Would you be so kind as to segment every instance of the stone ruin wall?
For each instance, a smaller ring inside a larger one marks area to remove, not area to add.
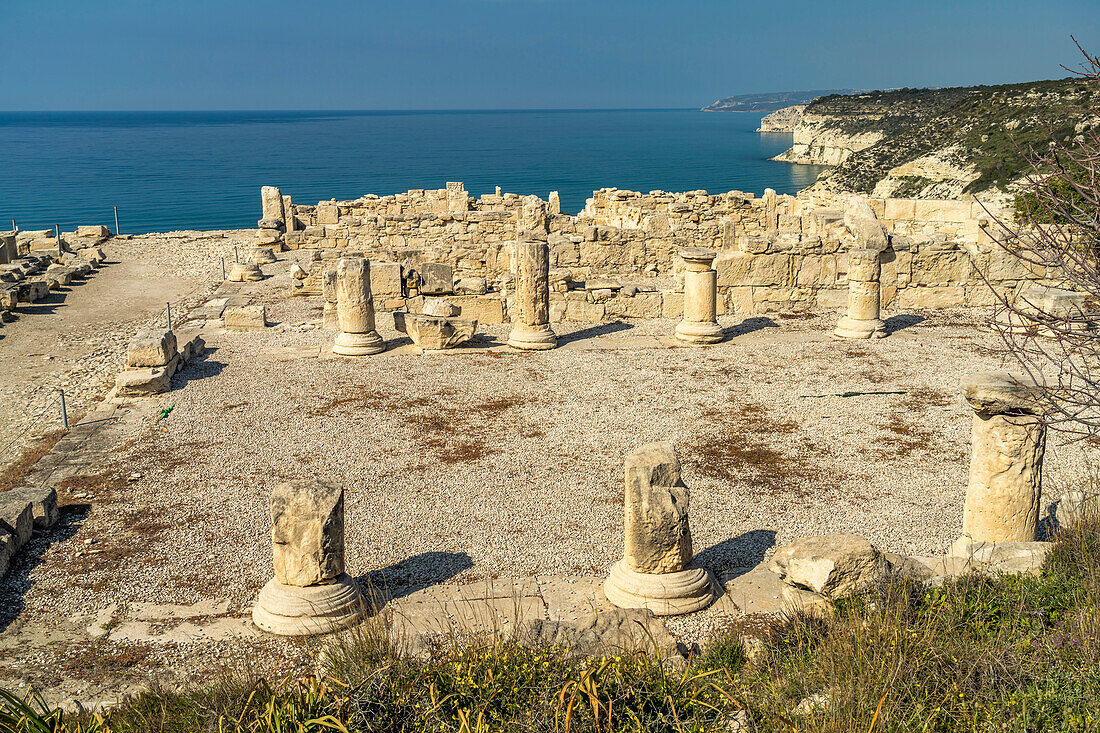
[[[681,265],[676,254],[683,247],[700,246],[717,250],[719,312],[755,313],[840,307],[847,301],[847,250],[855,242],[842,221],[848,199],[734,192],[641,193],[615,189],[596,190],[578,216],[561,213],[556,192],[549,199],[499,192],[477,198],[468,195],[461,183],[450,183],[444,188],[304,206],[282,199],[291,215],[283,239],[287,248],[358,251],[376,261],[400,263],[407,277],[429,261],[452,265],[456,277],[485,277],[506,311],[511,268],[510,245],[520,235],[546,240],[550,248],[554,319],[591,320],[618,317],[678,317],[683,297],[676,276]],[[1000,290],[1013,290],[1022,283],[1044,279],[998,249],[986,232],[989,216],[980,204],[960,200],[867,199],[891,236],[882,260],[882,304],[899,309],[989,305],[993,299],[977,268]],[[618,289],[592,297],[593,288],[578,285],[598,277],[639,286],[641,300],[620,298]],[[416,294],[412,279],[400,292],[381,293],[380,300]]]

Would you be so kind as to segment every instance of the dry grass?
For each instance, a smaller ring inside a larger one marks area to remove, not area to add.
[[[58,441],[68,433],[64,430],[57,430],[45,434],[26,449],[17,460],[5,468],[0,474],[0,491],[4,491],[18,487],[37,462],[51,451]]]
[[[706,432],[682,448],[682,460],[692,470],[708,477],[724,481],[741,481],[759,490],[786,496],[807,496],[807,484],[818,483],[831,474],[827,466],[813,461],[802,452],[785,449],[785,436],[795,435],[800,429],[796,423],[771,417],[761,405],[731,402],[726,410],[713,410],[705,417]],[[804,452],[817,453],[816,447],[803,443]]]

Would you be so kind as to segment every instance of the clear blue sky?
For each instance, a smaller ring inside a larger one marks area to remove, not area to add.
[[[835,2],[712,0],[313,0],[0,0],[0,110],[585,108],[592,107],[695,107],[730,94],[820,88],[871,88],[998,83],[1065,76],[1058,64],[1079,62],[1069,34],[1100,53],[1100,0],[1001,1],[997,2],[883,0]]]

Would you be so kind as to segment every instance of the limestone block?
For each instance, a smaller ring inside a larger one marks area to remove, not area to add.
[[[658,293],[639,293],[633,297],[616,297],[606,304],[605,309],[607,317],[639,318],[654,319],[662,317],[662,296]]]
[[[262,219],[271,219],[281,222],[285,221],[284,205],[283,198],[278,188],[269,186],[261,186]]]
[[[847,280],[867,283],[880,281],[881,272],[880,251],[867,249],[855,249],[847,251]]]
[[[717,287],[748,286],[774,286],[789,285],[793,280],[793,256],[788,254],[756,255],[743,252],[721,252],[714,261],[714,267],[717,272]]]
[[[565,300],[564,320],[568,321],[583,322],[599,322],[604,319],[606,312],[606,307],[604,303],[597,303],[584,300]]]
[[[334,225],[339,224],[339,209],[335,203],[324,202],[318,204],[315,211],[316,217],[316,225]]]
[[[24,487],[12,489],[0,494],[0,499],[11,502],[25,502],[30,508],[32,516],[34,529],[43,530],[53,525],[59,520],[59,513],[56,490],[51,487]]]
[[[79,258],[84,259],[96,264],[102,263],[106,260],[106,256],[103,250],[98,247],[85,247],[77,250],[76,254]]]
[[[454,348],[473,337],[477,326],[477,320],[448,317],[394,312],[395,330],[407,334],[416,346],[425,351],[434,351]]]
[[[975,571],[988,573],[1038,575],[1053,548],[1053,542],[1020,541],[1018,542],[981,542],[960,544],[952,549],[951,557],[964,559],[964,571]]]
[[[119,396],[145,396],[169,391],[170,387],[171,368],[167,367],[138,368],[123,370],[116,375],[115,386],[115,393]]]
[[[174,332],[157,329],[143,329],[138,331],[130,341],[127,348],[127,367],[158,367],[168,365],[177,354],[177,340]]]
[[[22,499],[14,499],[6,492],[0,492],[0,532],[8,532],[15,538],[15,545],[17,549],[25,544],[30,538],[34,529],[34,517],[31,503]]]
[[[661,293],[662,304],[661,317],[666,318],[678,318],[682,317],[684,310],[684,295],[682,292],[676,293],[667,293]]]
[[[261,304],[248,306],[228,307],[223,311],[224,328],[228,330],[261,330],[267,327],[265,306]]]
[[[370,262],[370,289],[374,299],[381,300],[393,298],[399,298],[404,296],[402,265],[396,262]]]
[[[473,320],[483,324],[487,323],[492,324],[504,322],[504,311],[503,302],[498,295],[484,295],[480,296],[455,297],[450,300],[459,306],[461,317]]]
[[[912,283],[926,284],[962,283],[971,279],[972,269],[970,259],[965,251],[957,250],[944,251],[940,250],[921,250],[912,258],[911,273]]]
[[[630,569],[643,573],[669,573],[681,571],[692,558],[691,536],[688,519],[689,491],[681,480],[680,466],[671,443],[649,443],[627,455],[625,461],[625,527],[624,560]]]
[[[838,266],[837,257],[833,255],[813,255],[801,258],[796,274],[795,282],[799,287],[820,288],[831,287],[836,284],[838,275]]]
[[[936,308],[966,305],[966,289],[961,286],[946,286],[944,287],[907,287],[898,289],[897,300],[898,308],[902,309],[925,308]]]
[[[300,480],[277,484],[272,491],[271,506],[274,578],[283,585],[303,587],[334,579],[344,572],[344,494],[342,488],[316,480]]]
[[[1067,490],[1057,503],[1053,514],[1059,528],[1071,529],[1079,523],[1091,517],[1100,517],[1100,492],[1095,489],[1087,490]]]
[[[422,281],[420,289],[422,293],[429,295],[444,295],[453,293],[453,269],[450,264],[430,262],[422,264],[420,273]]]
[[[441,298],[429,298],[424,300],[421,313],[428,316],[447,317],[458,316],[461,311],[460,307]]]
[[[884,562],[878,550],[866,539],[853,534],[837,533],[799,539],[777,550],[769,564],[769,569],[777,574],[789,585],[829,597],[838,598],[864,591],[879,578],[884,567]]]
[[[39,278],[33,279],[26,279],[18,283],[18,298],[20,302],[25,302],[29,303],[36,302],[44,298],[48,295],[49,286],[45,279]]]

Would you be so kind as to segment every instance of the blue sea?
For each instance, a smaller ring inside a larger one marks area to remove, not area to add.
[[[298,204],[397,193],[413,188],[442,188],[447,181],[464,181],[472,195],[492,193],[497,185],[505,191],[547,197],[551,190],[559,190],[564,212],[578,213],[594,189],[746,191],[759,194],[768,187],[790,194],[812,183],[821,169],[767,161],[790,145],[790,135],[754,133],[762,113],[705,113],[694,110],[593,110],[587,111],[265,112],[77,112],[0,113],[0,231],[14,219],[22,229],[113,223],[113,207],[117,205],[122,233],[254,227],[260,213],[259,186],[277,185]]]

